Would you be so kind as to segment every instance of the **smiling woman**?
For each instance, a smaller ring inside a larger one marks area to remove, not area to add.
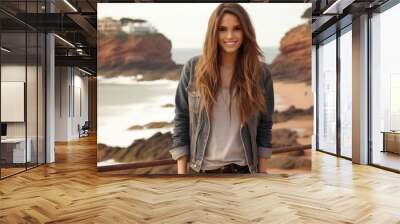
[[[100,3],[99,7],[98,34],[98,75],[97,79],[99,128],[97,133],[98,151],[98,165],[103,170],[133,166],[138,168],[128,172],[139,174],[198,174],[214,172],[247,173],[265,172],[272,173],[291,173],[298,169],[309,170],[311,162],[308,152],[288,152],[271,155],[278,148],[310,143],[312,131],[312,94],[310,85],[304,80],[309,80],[311,34],[308,22],[300,17],[310,4],[224,3],[205,3],[193,5],[188,3],[170,4],[128,4]],[[167,160],[169,165],[159,165],[160,160]],[[143,164],[155,166],[142,168]],[[284,11],[285,21],[281,18]],[[286,20],[294,22],[286,24]]]
[[[191,59],[184,66],[176,93],[173,144],[170,154],[177,162],[179,175],[187,173],[187,163],[189,158],[190,167],[194,172],[215,173],[245,173],[266,172],[266,161],[271,155],[271,140],[272,114],[274,110],[274,95],[271,74],[264,61],[262,52],[256,41],[255,32],[248,15],[241,5],[233,3],[223,3],[216,8],[210,17],[202,55]]]
[[[221,47],[224,53],[233,53],[237,52],[241,45],[243,41],[243,32],[241,28],[240,23],[236,16],[235,16],[231,14],[225,14],[222,19],[218,29],[219,46]]]

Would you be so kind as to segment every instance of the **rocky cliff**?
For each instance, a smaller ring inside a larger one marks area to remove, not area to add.
[[[170,147],[172,144],[172,136],[171,132],[163,133],[158,132],[147,139],[139,139],[133,142],[130,146],[126,147],[110,147],[106,145],[102,144],[97,144],[97,161],[102,161],[110,159],[114,159],[114,161],[121,163],[127,163],[145,161],[159,160],[164,159],[171,159],[171,156],[169,152]],[[164,166],[153,167],[147,168],[135,169],[131,171],[131,173],[138,174],[177,174],[176,165],[166,165]]]
[[[302,117],[302,116],[306,116],[313,115],[313,106],[312,106],[307,109],[302,109],[296,108],[292,105],[286,110],[281,112],[275,111],[273,114],[273,123],[275,124],[281,122],[283,122],[294,119],[298,119]]]
[[[144,80],[153,80],[163,78],[176,79],[175,75],[179,77],[179,71],[181,66],[175,64],[171,56],[171,51],[172,45],[170,40],[166,38],[163,34],[157,33],[141,35],[136,35],[121,32],[111,35],[99,35],[98,52],[98,65],[99,75],[104,77],[123,76],[134,76],[141,74]]]
[[[311,43],[312,39],[311,32],[311,28],[309,23],[305,23],[307,24],[300,25],[288,31],[282,39],[280,43],[280,54],[276,57],[272,63],[272,72],[274,80],[297,81],[302,81],[311,82]]]
[[[97,161],[104,161],[110,159],[114,159],[115,162],[123,163],[158,160],[165,159],[172,159],[169,150],[172,144],[172,136],[171,132],[163,133],[158,132],[148,139],[140,139],[135,141],[129,146],[125,148],[121,147],[112,147],[102,144],[98,144],[97,149]],[[272,131],[272,143],[273,147],[282,147],[286,146],[297,145],[297,132],[287,129],[278,129]],[[133,170],[131,173],[142,174],[176,174],[176,165],[167,165],[165,166],[153,167]]]
[[[103,144],[98,144],[98,152],[97,156],[99,161],[107,160],[112,158],[117,162],[125,162],[146,161],[162,159],[170,159],[171,157],[168,151],[172,143],[172,135],[170,132],[164,133],[165,134],[158,132],[147,139],[140,139],[136,140],[129,146],[125,148],[123,147],[109,147]]]

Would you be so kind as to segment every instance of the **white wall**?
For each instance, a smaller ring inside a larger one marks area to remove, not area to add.
[[[7,137],[12,138],[23,138],[27,135],[30,150],[31,148],[32,162],[38,162],[35,160],[39,159],[38,163],[44,163],[44,148],[45,144],[44,139],[44,127],[45,123],[44,118],[44,84],[43,80],[44,74],[42,73],[41,66],[38,67],[29,65],[27,66],[19,64],[3,64],[1,67],[1,82],[24,82],[26,87],[26,101],[21,103],[23,104],[19,112],[23,114],[23,118],[26,111],[26,121],[24,117],[21,122],[5,122],[7,125]],[[2,112],[17,113],[15,112],[6,110],[12,110],[14,109],[3,105]],[[2,95],[2,98],[8,98],[7,95]],[[22,94],[25,92],[20,90]],[[3,89],[2,92],[4,94]]]
[[[82,76],[85,75],[77,70],[75,70],[75,81],[74,83],[75,87],[75,91],[79,88],[80,90],[80,99],[81,113],[80,110],[79,112],[77,107],[75,107],[75,118],[73,121],[73,126],[74,128],[72,129],[74,138],[78,138],[79,137],[78,128],[77,130],[78,123],[81,127],[85,122],[86,121],[88,121],[88,77],[86,76]],[[75,92],[75,101],[77,98],[78,92]],[[80,103],[76,102],[74,103],[78,104]]]
[[[26,74],[26,68],[29,74],[34,68],[31,66],[25,67],[25,65],[2,65],[1,68],[1,81],[11,81],[26,82],[25,78]],[[10,137],[25,137],[25,126],[26,126],[25,122],[7,122],[7,136]],[[27,92],[28,97],[32,96],[36,96],[36,94]],[[8,108],[1,108],[1,110],[5,110]],[[31,120],[31,117],[29,117],[28,120]]]
[[[66,67],[56,67],[55,70],[55,141],[68,141],[68,121],[69,113],[68,109],[69,105],[68,100],[69,100],[68,91],[70,80],[69,69]]]
[[[80,71],[75,68],[69,67],[56,67],[56,80],[55,87],[56,85],[55,98],[55,122],[56,124],[55,141],[67,141],[79,138],[78,128],[78,124],[82,126],[88,119],[88,78],[84,76]]]
[[[1,81],[3,82],[12,81],[25,82],[26,69],[25,65],[2,65],[1,68]],[[10,122],[12,123],[7,123],[7,136],[10,137],[24,137],[25,135],[25,123],[23,122]],[[5,110],[8,108],[1,108],[1,110]],[[29,71],[30,67],[28,67]]]

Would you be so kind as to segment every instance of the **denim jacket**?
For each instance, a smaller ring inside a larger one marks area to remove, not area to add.
[[[195,67],[199,57],[194,57],[187,62],[183,67],[176,93],[175,100],[175,108],[174,127],[172,136],[173,142],[170,153],[175,160],[184,155],[188,155],[190,167],[197,172],[200,172],[210,134],[210,119],[205,109],[200,109],[200,95],[195,89]],[[262,81],[260,84],[263,87],[266,101],[266,112],[260,112],[248,120],[247,125],[241,125],[240,134],[244,149],[247,164],[251,173],[257,172],[258,160],[259,157],[270,158],[271,154],[271,144],[272,114],[274,110],[274,94],[271,74],[266,64],[263,64]]]

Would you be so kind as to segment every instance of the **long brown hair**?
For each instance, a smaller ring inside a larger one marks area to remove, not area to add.
[[[241,122],[245,124],[251,116],[260,111],[265,111],[265,98],[260,83],[262,67],[260,60],[264,58],[261,50],[257,43],[254,29],[249,16],[243,7],[236,3],[223,3],[216,8],[209,19],[208,28],[203,48],[203,54],[196,66],[196,86],[201,96],[202,107],[206,109],[211,116],[212,107],[216,100],[217,91],[221,83],[220,70],[219,68],[221,60],[221,50],[218,45],[218,27],[223,16],[227,13],[231,14],[237,17],[243,31],[243,42],[241,46],[238,50],[237,60],[235,64],[235,71],[231,80],[230,89],[230,93],[235,92],[234,95],[237,99],[238,109],[239,109]]]

